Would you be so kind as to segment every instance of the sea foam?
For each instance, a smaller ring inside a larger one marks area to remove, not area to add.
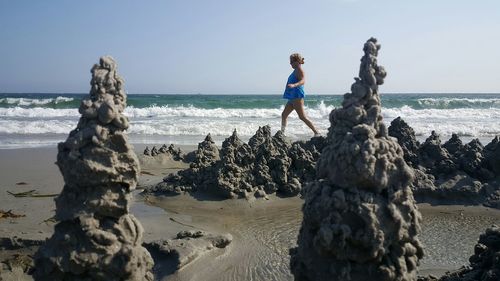
[[[198,144],[206,134],[210,133],[214,136],[228,137],[235,128],[242,138],[253,135],[259,127],[267,124],[271,125],[271,131],[276,132],[281,126],[281,113],[284,107],[283,103],[272,108],[203,108],[190,105],[175,106],[171,105],[153,105],[145,107],[129,106],[124,113],[130,120],[131,125],[128,131],[133,140],[135,136],[165,136],[174,142],[178,139],[182,140],[184,144]],[[483,99],[465,98],[422,98],[417,100],[421,103],[431,103],[462,102],[474,104],[482,104],[482,108],[462,106],[461,108],[433,108],[441,106],[435,105],[429,105],[422,109],[416,108],[414,99],[411,106],[407,104],[396,107],[390,104],[382,110],[385,123],[387,127],[394,118],[401,117],[414,129],[417,135],[423,137],[428,136],[433,129],[445,137],[455,133],[461,136],[484,138],[489,138],[500,134],[500,125],[497,121],[500,117],[500,108],[496,108],[495,104],[500,102],[500,98]],[[24,135],[19,141],[24,144],[30,136],[41,141],[42,136],[49,137],[53,135],[64,135],[77,125],[79,113],[77,108],[53,108],[45,105],[33,106],[36,102],[52,100],[54,103],[58,98],[62,101],[76,102],[64,97],[48,99],[33,99],[29,101],[32,107],[24,107],[20,103],[27,103],[26,99],[20,98],[8,101],[18,104],[7,107],[0,107],[0,148],[5,143],[8,135],[9,142],[15,142],[15,135]],[[307,115],[322,134],[326,135],[329,124],[329,114],[335,107],[319,99],[316,103],[308,103],[305,110]],[[310,129],[298,118],[296,112],[291,112],[287,128],[287,134],[291,136],[307,136],[312,134]],[[1,98],[6,102],[6,98]]]
[[[417,99],[418,104],[425,108],[437,108],[446,109],[469,108],[500,108],[500,98],[488,98],[490,99],[482,98],[444,98],[423,98]]]
[[[74,98],[59,96],[55,98],[43,98],[39,99],[35,98],[23,98],[25,97],[17,98],[10,97],[4,98],[0,98],[0,105],[4,104],[9,105],[14,105],[26,107],[35,106],[65,103],[70,102],[74,100]]]

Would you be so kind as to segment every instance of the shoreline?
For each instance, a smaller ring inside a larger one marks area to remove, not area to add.
[[[180,138],[176,136],[150,135],[143,136],[129,136],[131,143],[134,147],[134,151],[140,156],[147,145],[150,149],[154,145],[158,147],[164,144],[168,145],[173,144],[186,152],[196,150],[198,143],[202,142],[206,135],[188,136]],[[54,140],[54,136],[48,137],[49,143],[42,144],[38,141],[35,143],[28,143],[5,145],[0,146],[0,151],[5,150],[43,149],[57,149],[57,143],[65,140],[68,134],[62,134]],[[479,137],[467,136],[459,136],[463,143],[468,143],[477,138],[484,145],[486,145],[492,141],[495,136],[488,137],[484,136]],[[287,136],[292,141],[305,141],[311,138],[314,135],[295,135]],[[212,137],[217,146],[220,148],[224,140],[231,135],[218,135]],[[423,144],[430,134],[426,135],[420,134],[416,136],[416,140]],[[444,142],[450,139],[452,135],[440,135],[442,141]],[[241,140],[247,143],[251,135],[247,136],[242,136]],[[329,130],[323,130],[322,135],[325,137]],[[276,128],[277,131],[280,128]]]

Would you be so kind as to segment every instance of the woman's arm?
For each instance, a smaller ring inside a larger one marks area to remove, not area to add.
[[[298,87],[305,84],[305,75],[303,70],[301,69],[303,68],[297,68],[295,73],[296,77],[299,81],[295,83],[286,85],[290,88],[293,88]]]

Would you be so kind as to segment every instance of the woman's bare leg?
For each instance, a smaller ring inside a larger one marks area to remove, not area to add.
[[[310,120],[306,117],[304,109],[304,100],[301,98],[297,99],[292,100],[293,109],[296,111],[301,121],[302,120],[314,133],[314,134],[318,134],[318,132],[315,127]]]
[[[283,132],[284,134],[284,130],[287,124],[287,118],[289,115],[294,109],[293,105],[289,102],[286,104],[281,116],[282,118],[281,125],[281,129]]]

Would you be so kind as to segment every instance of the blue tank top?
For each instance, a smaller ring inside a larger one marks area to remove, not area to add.
[[[285,90],[283,96],[284,99],[290,99],[288,100],[299,98],[304,98],[305,96],[304,86],[302,85],[299,86],[294,88],[287,88],[285,84]],[[289,76],[287,81],[287,85],[289,84],[293,84],[298,82],[298,80],[295,74],[295,69]]]

